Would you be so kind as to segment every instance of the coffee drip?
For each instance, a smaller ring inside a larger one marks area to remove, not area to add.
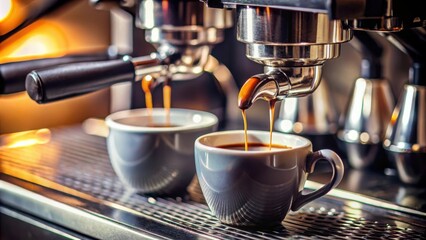
[[[156,82],[154,78],[150,75],[145,75],[147,76],[144,76],[141,82],[141,86],[143,91],[145,95],[146,108],[148,109],[150,114],[152,114],[153,104],[152,96],[152,92],[151,90],[156,86],[155,84]],[[163,127],[171,126],[170,118],[171,98],[171,94],[172,90],[170,84],[170,79],[167,78],[163,83],[163,107],[166,113],[166,122]],[[148,121],[152,122],[152,118],[151,116]],[[153,125],[152,123],[150,124]]]
[[[244,146],[245,146],[244,150],[247,151],[248,151],[248,136],[247,132],[248,128],[247,123],[247,118],[245,109],[242,109],[242,113],[244,128]]]
[[[269,118],[270,127],[269,129],[270,133],[269,150],[273,149],[272,148],[272,135],[274,123],[274,121],[275,105],[277,100],[275,99],[271,99],[273,100],[269,100],[269,112],[270,120]]]
[[[246,111],[252,104],[252,103],[258,99],[262,99],[269,102],[269,117],[270,117],[269,121],[270,125],[269,130],[270,135],[269,140],[269,145],[268,147],[270,151],[273,148],[272,137],[274,122],[275,105],[277,101],[277,99],[274,94],[270,94],[267,92],[257,96],[253,95],[261,93],[257,88],[258,88],[262,79],[255,77],[250,77],[245,83],[241,89],[238,96],[238,106],[241,110],[244,123],[244,141],[245,151],[249,150],[248,148],[250,144],[248,142],[248,127],[247,120]]]
[[[150,75],[148,75],[142,78],[141,85],[142,89],[145,95],[145,99],[146,107],[147,109],[152,110],[153,106],[152,95],[151,90],[153,87],[155,81],[153,77]]]

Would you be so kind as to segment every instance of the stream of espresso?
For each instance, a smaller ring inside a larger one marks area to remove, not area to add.
[[[143,77],[141,82],[141,86],[143,91],[145,95],[145,100],[146,108],[147,108],[149,112],[148,113],[149,117],[148,118],[148,125],[151,125],[152,123],[152,112],[153,106],[152,95],[151,90],[153,82],[154,81],[152,76],[150,75],[146,75],[148,76]]]
[[[153,79],[152,76],[148,75],[142,79],[141,84],[142,89],[145,94],[145,98],[146,106],[148,109],[152,109],[153,107],[152,97],[151,88],[153,83]]]
[[[244,141],[245,151],[249,151],[248,147],[252,145],[248,141],[248,126],[247,121],[246,110],[251,106],[253,99],[253,93],[257,91],[257,87],[261,80],[257,77],[250,77],[241,89],[238,96],[238,106],[241,110],[244,123]],[[275,105],[278,99],[268,99],[269,107],[269,125],[270,123],[269,132],[269,150],[272,150],[273,146],[272,138],[274,122]]]
[[[169,81],[166,81],[163,86],[163,106],[166,112],[166,125],[170,125],[171,124],[170,117],[171,99],[171,86],[169,85]]]
[[[248,151],[248,138],[247,129],[248,131],[247,123],[247,119],[245,109],[242,109],[242,114],[244,126],[244,141],[245,151]]]
[[[152,123],[152,112],[153,106],[152,93],[151,89],[153,88],[154,80],[154,79],[151,75],[147,75],[142,79],[141,83],[142,89],[145,95],[146,108],[148,109],[149,113],[149,119],[148,126],[155,125],[157,124]],[[163,103],[164,109],[166,113],[166,119],[165,124],[161,125],[163,127],[171,126],[170,116],[171,100],[171,90],[170,81],[168,80],[164,82],[163,89]]]
[[[269,150],[272,150],[273,144],[272,140],[273,132],[274,121],[275,105],[277,101],[274,99],[269,101],[269,121],[270,125],[269,130],[269,144],[268,146]],[[253,144],[249,144],[248,137],[248,128],[246,112],[247,109],[241,109],[242,113],[243,120],[244,126],[244,141],[245,151],[249,151],[248,146]]]
[[[273,99],[269,101],[269,112],[270,120],[269,118],[270,127],[269,131],[270,129],[269,146],[269,150],[273,149],[272,148],[272,137],[273,131],[274,121],[275,105],[277,100],[275,99]]]

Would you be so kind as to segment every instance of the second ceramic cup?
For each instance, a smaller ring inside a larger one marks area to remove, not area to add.
[[[331,150],[322,150],[312,153],[312,144],[308,139],[294,135],[278,133],[273,133],[273,143],[290,147],[292,149],[278,149],[255,151],[248,151],[222,148],[223,147],[242,143],[244,138],[244,131],[225,131],[208,134],[200,137],[195,141],[195,157],[197,174],[203,194],[210,209],[222,223],[238,226],[273,226],[281,224],[290,209],[295,211],[307,203],[322,196],[338,185],[342,178],[344,173],[343,163],[339,156]],[[331,180],[321,188],[306,195],[302,193],[308,174],[313,172],[315,164],[322,159],[326,160],[332,165],[333,172]],[[269,141],[269,132],[259,131],[249,131],[248,138],[250,143],[267,145]]]
[[[114,113],[105,118],[110,131],[107,141],[108,152],[112,166],[119,178],[127,187],[135,190],[140,193],[156,195],[174,195],[183,193],[195,174],[194,155],[194,141],[199,136],[216,130],[218,121],[217,117],[210,113],[185,109],[171,109],[169,119],[163,109],[153,109],[151,113],[146,109],[136,109]]]

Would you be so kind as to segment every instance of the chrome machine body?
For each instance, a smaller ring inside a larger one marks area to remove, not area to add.
[[[237,39],[246,43],[246,54],[248,58],[265,66],[265,74],[254,76],[266,81],[275,81],[274,95],[265,97],[282,99],[283,97],[302,96],[312,93],[317,86],[321,78],[321,72],[322,66],[325,61],[339,56],[340,44],[350,40],[352,36],[352,30],[398,31],[405,27],[420,26],[425,25],[425,14],[418,9],[423,3],[419,1],[414,1],[410,4],[404,4],[400,1],[385,0],[381,1],[366,0],[362,1],[344,1],[340,0],[326,1],[303,1],[299,0],[291,1],[265,1],[251,0],[247,1],[233,0],[204,0],[210,7],[237,8]],[[260,81],[258,92],[266,91],[271,92],[270,85]],[[264,94],[255,93],[252,101],[264,98]],[[267,86],[266,90],[263,86]]]
[[[246,44],[246,55],[250,59],[265,66],[265,73],[254,76],[261,79],[257,92],[265,91],[270,85],[265,82],[274,82],[275,89],[267,89],[273,92],[271,98],[296,97],[304,96],[313,92],[320,82],[323,64],[326,60],[338,57],[340,52],[340,44],[351,39],[352,33],[349,28],[344,27],[342,20],[330,20],[326,14],[318,13],[294,11],[265,7],[237,6],[237,13],[238,18],[237,27],[237,39]],[[253,93],[254,96],[263,96],[263,94]],[[253,102],[258,99],[254,97]]]
[[[426,28],[417,28],[393,34],[388,37],[399,48],[411,58],[412,62],[408,79],[393,113],[387,129],[383,145],[399,174],[400,179],[404,182],[410,184],[416,184],[424,186],[426,182],[426,97]]]
[[[217,9],[209,8],[197,1],[149,1],[145,0],[139,2],[136,22],[136,26],[145,30],[145,40],[150,43],[156,48],[158,53],[165,58],[169,56],[174,56],[166,66],[168,74],[173,75],[176,79],[180,79],[176,74],[183,74],[196,75],[203,72],[213,46],[223,41],[224,33],[224,29],[232,27],[233,23],[232,12],[224,9]]]
[[[364,30],[389,33],[396,39],[393,43],[409,55],[413,61],[409,83],[401,100],[393,115],[384,145],[391,155],[399,155],[406,153],[401,159],[424,159],[425,147],[424,108],[422,91],[425,79],[424,63],[426,42],[425,37],[426,16],[424,2],[416,0],[408,4],[400,0],[387,0],[377,1],[371,0],[349,1],[339,0],[325,1],[266,1],[250,0],[246,1],[234,0],[204,0],[210,7],[235,8],[237,12],[237,39],[246,44],[246,54],[249,59],[265,66],[265,73],[255,75],[241,88],[253,92],[246,102],[240,102],[240,108],[247,108],[258,99],[270,100],[275,99],[282,100],[287,97],[300,97],[312,93],[317,87],[321,78],[322,66],[325,61],[339,56],[340,44],[350,40],[352,36],[352,30]],[[356,105],[367,98],[371,104],[363,108],[376,112],[356,119],[353,115],[355,109],[349,105],[348,112],[349,116],[356,126],[350,126],[350,121],[346,123],[340,138],[349,143],[349,135],[344,131],[356,132],[356,147],[350,151],[353,165],[359,168],[370,166],[373,159],[369,145],[381,148],[386,123],[392,103],[389,87],[381,81],[370,82],[365,80],[358,80],[357,85],[364,85],[364,97],[352,100]],[[409,173],[401,169],[401,180],[408,183],[418,183],[424,171]],[[377,78],[377,70],[375,66],[363,66],[362,71],[370,78]],[[378,109],[370,109],[376,105],[387,109],[382,112]],[[363,61],[363,65],[375,63],[371,61]],[[405,175],[416,175],[416,179],[411,179]],[[256,79],[257,86],[253,86],[252,78]],[[415,167],[419,164],[404,164]],[[364,163],[361,159],[370,159]],[[410,106],[414,108],[401,110]],[[403,34],[392,34],[399,31]],[[281,118],[278,122],[281,127]]]
[[[387,163],[383,149],[382,144],[387,125],[390,120],[394,105],[394,100],[390,85],[387,79],[383,75],[381,59],[384,51],[382,45],[367,32],[363,31],[356,31],[354,40],[350,43],[362,56],[360,77],[355,80],[351,96],[348,104],[340,119],[340,127],[337,136],[341,142],[341,146],[347,153],[347,157],[351,166],[358,169],[363,168],[374,168],[382,170],[390,169]]]
[[[223,30],[233,25],[232,12],[225,9],[213,9],[198,1],[180,1],[143,0],[121,5],[118,1],[112,6],[104,1],[92,1],[94,5],[100,8],[106,8],[122,7],[132,12],[135,16],[135,25],[145,30],[145,39],[155,47],[157,51],[145,56],[130,57],[126,55],[120,59],[90,64],[70,64],[46,70],[34,71],[29,74],[26,80],[26,88],[30,97],[39,103],[45,103],[91,92],[117,83],[129,81],[139,81],[148,74],[152,76],[156,83],[162,82],[168,79],[178,80],[185,79],[192,79],[200,75],[205,69],[213,45],[223,41]]]

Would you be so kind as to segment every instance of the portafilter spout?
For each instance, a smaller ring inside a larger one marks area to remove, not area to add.
[[[322,65],[315,66],[295,67],[265,67],[265,73],[251,76],[244,84],[240,90],[238,100],[238,105],[240,109],[247,109],[257,100],[262,99],[267,101],[274,100],[282,100],[286,97],[300,97],[305,96],[311,93],[316,89],[320,82],[321,78]]]
[[[259,74],[251,77],[247,80],[240,90],[238,97],[238,107],[241,109],[248,109],[256,100],[262,99],[268,101],[272,100],[277,98],[277,95],[279,91],[279,86],[278,82],[273,74]],[[280,75],[284,73],[278,71],[276,72]],[[287,77],[284,74],[283,77]]]

